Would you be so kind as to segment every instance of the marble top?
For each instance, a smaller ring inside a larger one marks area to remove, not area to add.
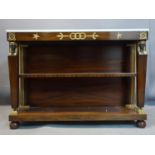
[[[8,32],[140,32],[149,31],[149,29],[29,29],[29,30],[27,29],[23,30],[25,29],[21,29],[13,30],[9,29],[5,31]]]

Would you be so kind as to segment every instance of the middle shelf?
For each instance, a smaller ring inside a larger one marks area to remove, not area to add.
[[[70,78],[75,77],[99,77],[97,78],[104,77],[135,77],[136,75],[136,73],[126,73],[120,72],[114,73],[115,72],[111,73],[23,73],[19,74],[19,77],[24,78],[50,78],[63,77],[61,78],[65,77],[63,78],[67,77],[65,78],[72,77]]]

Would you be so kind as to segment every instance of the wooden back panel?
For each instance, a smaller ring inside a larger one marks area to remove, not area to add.
[[[76,78],[58,78],[60,79],[54,78],[56,79],[27,79],[26,84],[26,103],[30,104],[30,106],[35,107],[46,107],[71,106],[75,107],[88,106],[86,107],[93,106],[121,106],[125,104],[129,104],[130,102],[130,78]]]
[[[58,43],[52,44],[48,46],[43,46],[33,45],[26,48],[24,62],[25,62],[24,67],[25,65],[25,73],[67,73],[98,72],[129,72],[130,70],[130,53],[129,48],[128,48],[122,43],[121,45],[117,45],[114,43],[111,45],[103,43],[93,42],[77,43],[73,42],[67,43],[69,42],[60,42]]]

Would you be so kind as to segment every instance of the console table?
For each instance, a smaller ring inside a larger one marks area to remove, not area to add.
[[[21,122],[50,121],[131,121],[136,122],[137,127],[144,128],[146,125],[147,116],[143,109],[144,105],[145,88],[146,66],[147,60],[146,41],[148,38],[148,29],[118,29],[112,30],[100,29],[84,30],[81,29],[77,30],[7,30],[7,39],[9,42],[9,53],[8,58],[11,94],[11,105],[13,110],[9,116],[10,128],[14,129],[18,128]]]

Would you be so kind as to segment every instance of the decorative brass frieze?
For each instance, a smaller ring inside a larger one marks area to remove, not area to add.
[[[96,38],[100,36],[94,32],[91,34],[87,34],[84,32],[73,32],[69,34],[66,34],[60,33],[56,36],[60,39],[58,40],[63,40],[64,38],[68,38],[72,40],[84,40],[88,38],[90,38],[94,40],[98,39]]]
[[[9,33],[8,34],[8,41],[16,41],[16,38],[15,33],[11,32]]]
[[[12,56],[16,56],[18,51],[17,47],[17,43],[13,42],[10,42],[9,45],[9,55]]]
[[[147,32],[142,32],[139,34],[139,38],[140,40],[147,39]]]
[[[128,109],[133,110],[139,114],[145,114],[144,109],[139,107],[134,104],[127,104],[126,107]]]
[[[39,36],[40,37],[38,33],[34,33],[33,35],[33,39],[38,40]]]
[[[139,41],[138,44],[137,49],[139,54],[142,55],[147,55],[146,45],[146,41]]]

